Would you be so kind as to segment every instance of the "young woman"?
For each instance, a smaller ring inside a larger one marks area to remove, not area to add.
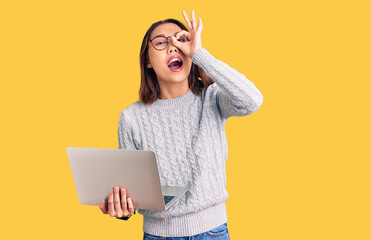
[[[213,57],[201,44],[201,33],[203,25],[200,17],[198,26],[192,9],[190,21],[183,10],[183,14],[189,30],[179,21],[172,19],[156,22],[149,29],[143,39],[140,55],[141,79],[140,100],[123,109],[120,116],[118,132],[119,148],[143,150],[150,150],[156,153],[160,175],[161,184],[169,186],[186,186],[190,189],[173,205],[165,211],[145,210],[139,208],[139,213],[143,215],[143,223],[144,239],[189,239],[192,235],[193,239],[230,239],[227,227],[227,215],[225,202],[229,197],[226,187],[226,171],[225,164],[228,154],[225,126],[226,120],[233,116],[245,116],[253,113],[259,109],[263,101],[263,96],[253,83],[240,73],[225,63]],[[132,200],[126,197],[126,190],[117,186],[110,190],[108,208],[103,200],[100,206],[101,211],[113,217],[127,220],[135,211]]]

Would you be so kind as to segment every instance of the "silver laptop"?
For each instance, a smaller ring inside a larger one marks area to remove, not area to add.
[[[160,210],[165,210],[177,201],[190,188],[182,186],[161,186],[155,151],[118,149],[98,148],[67,147],[67,152],[77,193],[79,202],[84,205],[99,205],[104,198],[107,204],[110,189],[117,185],[127,189],[127,196],[131,198],[136,209]]]

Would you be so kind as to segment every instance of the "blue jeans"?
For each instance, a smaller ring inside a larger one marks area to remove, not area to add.
[[[181,237],[164,237],[152,235],[144,232],[144,235],[143,240],[165,240],[163,239],[170,240],[230,240],[229,232],[227,227],[227,223],[224,223],[218,227],[206,232],[191,236]]]

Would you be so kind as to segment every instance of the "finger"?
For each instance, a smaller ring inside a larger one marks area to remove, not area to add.
[[[203,28],[203,26],[202,21],[200,16],[199,18],[199,25],[198,30],[200,34],[202,30]]]
[[[115,210],[116,212],[120,210],[121,210],[120,191],[119,193],[120,189],[117,185],[116,187],[115,185],[114,190],[115,193],[113,201],[115,204]]]
[[[102,201],[99,206],[101,210],[104,214],[107,214],[107,210],[105,204],[105,200],[102,200]]]
[[[113,218],[115,215],[114,205],[113,196],[113,190],[111,187],[109,196],[108,201],[108,212]]]
[[[188,18],[187,13],[186,15],[185,11],[182,12],[186,22],[189,30],[192,30],[193,29],[189,19]]]
[[[182,31],[177,33],[175,37],[173,35],[171,38],[171,43],[178,48],[182,48],[182,45],[187,42],[188,42],[192,39],[192,35],[187,31],[183,30]],[[178,40],[182,38],[183,37],[185,38],[183,42],[182,42]]]
[[[171,44],[176,47],[180,49],[182,48],[182,44],[184,44],[180,42],[173,36],[171,36]]]
[[[114,191],[115,195],[114,193],[114,202],[115,210],[116,214],[120,213],[121,211],[122,213],[121,204],[119,193],[120,189],[119,191],[120,188],[117,186],[115,186]]]
[[[131,198],[128,198],[128,205],[129,209],[128,209],[130,214],[133,214],[134,212],[134,208]]]
[[[177,33],[175,37],[177,38],[175,39],[178,39],[183,36],[185,36],[189,42],[192,38],[192,34],[187,31],[183,30],[182,31]]]
[[[125,188],[121,188],[121,201],[122,209],[125,215],[128,210],[127,209],[127,203],[126,190]]]
[[[197,31],[197,22],[196,22],[194,10],[193,9],[191,13],[192,21],[192,26],[194,31]]]

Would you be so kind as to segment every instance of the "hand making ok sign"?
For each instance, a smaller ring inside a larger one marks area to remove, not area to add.
[[[200,48],[202,47],[201,44],[201,34],[203,26],[202,23],[201,17],[199,17],[199,26],[197,26],[196,18],[195,17],[194,10],[192,10],[191,13],[192,21],[189,20],[185,11],[182,12],[186,22],[188,26],[189,32],[188,32],[184,30],[176,34],[176,37],[173,36],[171,37],[173,45],[178,48],[187,56],[191,58],[192,58],[193,54]],[[182,37],[183,36],[187,37],[189,41],[183,42],[178,41],[176,40]]]

